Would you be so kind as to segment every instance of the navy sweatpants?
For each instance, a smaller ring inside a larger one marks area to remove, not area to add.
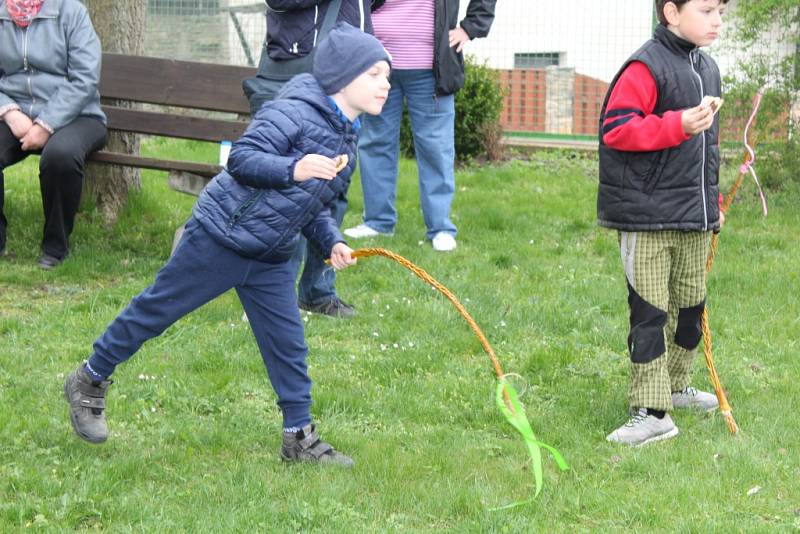
[[[159,271],[153,284],[136,296],[96,341],[89,362],[93,370],[110,377],[116,366],[133,356],[145,341],[157,336],[182,317],[230,289],[235,288],[249,320],[284,418],[284,427],[302,427],[310,423],[311,385],[306,363],[307,348],[294,288],[294,272],[288,262],[273,264],[245,258],[215,242],[193,217],[187,224],[183,236],[168,263]]]

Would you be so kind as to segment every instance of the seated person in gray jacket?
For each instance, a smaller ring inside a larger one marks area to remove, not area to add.
[[[88,155],[104,146],[106,139],[106,118],[100,107],[98,85],[100,76],[101,46],[85,7],[78,0],[5,0],[0,3],[0,257],[6,253],[7,220],[4,214],[4,169],[34,153],[41,154],[39,176],[44,214],[44,228],[38,265],[45,270],[61,264],[69,252],[69,237],[72,231],[82,192],[85,162]]]
[[[282,458],[287,461],[308,461],[352,465],[352,460],[321,440],[311,423],[311,384],[306,365],[307,348],[294,289],[294,269],[289,265],[300,233],[317,246],[338,270],[355,263],[331,213],[331,206],[337,196],[347,188],[354,169],[358,118],[361,113],[379,114],[389,93],[389,55],[375,38],[341,22],[319,46],[312,74],[299,74],[288,83],[279,99],[264,104],[242,137],[234,143],[226,169],[213,179],[200,195],[177,248],[152,285],[136,296],[95,342],[92,356],[67,377],[65,388],[74,429],[80,437],[95,444],[106,440],[108,433],[104,411],[109,378],[116,366],[134,355],[145,341],[157,336],[183,316],[234,287],[248,317],[283,416]]]

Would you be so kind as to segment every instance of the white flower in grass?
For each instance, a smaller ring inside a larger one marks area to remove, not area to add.
[[[379,333],[376,331],[371,334],[375,337],[379,337]]]
[[[394,349],[399,348],[399,345],[396,343],[394,343],[393,346]]]
[[[757,486],[754,486],[747,491],[747,495],[750,496],[751,496],[757,493],[762,489],[761,486],[755,485]]]
[[[410,347],[414,347],[414,343],[411,341],[409,341],[408,346]]]

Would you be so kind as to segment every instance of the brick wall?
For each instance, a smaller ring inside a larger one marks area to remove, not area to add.
[[[501,115],[501,123],[503,130],[508,131],[582,135],[596,135],[600,111],[608,83],[562,68],[549,68],[547,69],[505,69],[500,71],[500,81],[505,90],[504,106]]]

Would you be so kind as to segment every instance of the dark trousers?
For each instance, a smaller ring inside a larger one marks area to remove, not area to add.
[[[97,119],[85,117],[79,117],[71,123],[55,132],[49,139],[41,151],[27,152],[21,149],[20,141],[16,139],[4,122],[0,122],[0,250],[5,246],[7,226],[8,222],[3,212],[4,202],[4,169],[24,159],[32,153],[40,153],[39,176],[44,216],[44,226],[41,248],[44,253],[63,260],[69,250],[69,237],[73,229],[75,216],[79,207],[84,177],[85,161],[91,153],[103,147],[106,141],[107,131],[105,125]]]
[[[335,270],[324,262],[331,251],[320,251],[315,244],[310,243],[301,235],[296,250],[290,261],[296,276],[301,264],[305,262],[298,286],[298,297],[301,302],[308,304],[317,304],[326,302],[336,296],[335,281]],[[345,193],[335,199],[331,208],[332,216],[340,227],[348,204]]]
[[[191,218],[187,223],[182,237],[168,263],[159,271],[153,284],[133,299],[96,341],[89,362],[93,370],[105,376],[110,376],[116,366],[132,357],[145,341],[157,336],[182,317],[230,289],[235,289],[248,317],[284,418],[284,427],[302,427],[310,423],[311,385],[306,363],[307,348],[294,289],[294,271],[288,262],[272,264],[245,258],[215,242],[195,219]]]

